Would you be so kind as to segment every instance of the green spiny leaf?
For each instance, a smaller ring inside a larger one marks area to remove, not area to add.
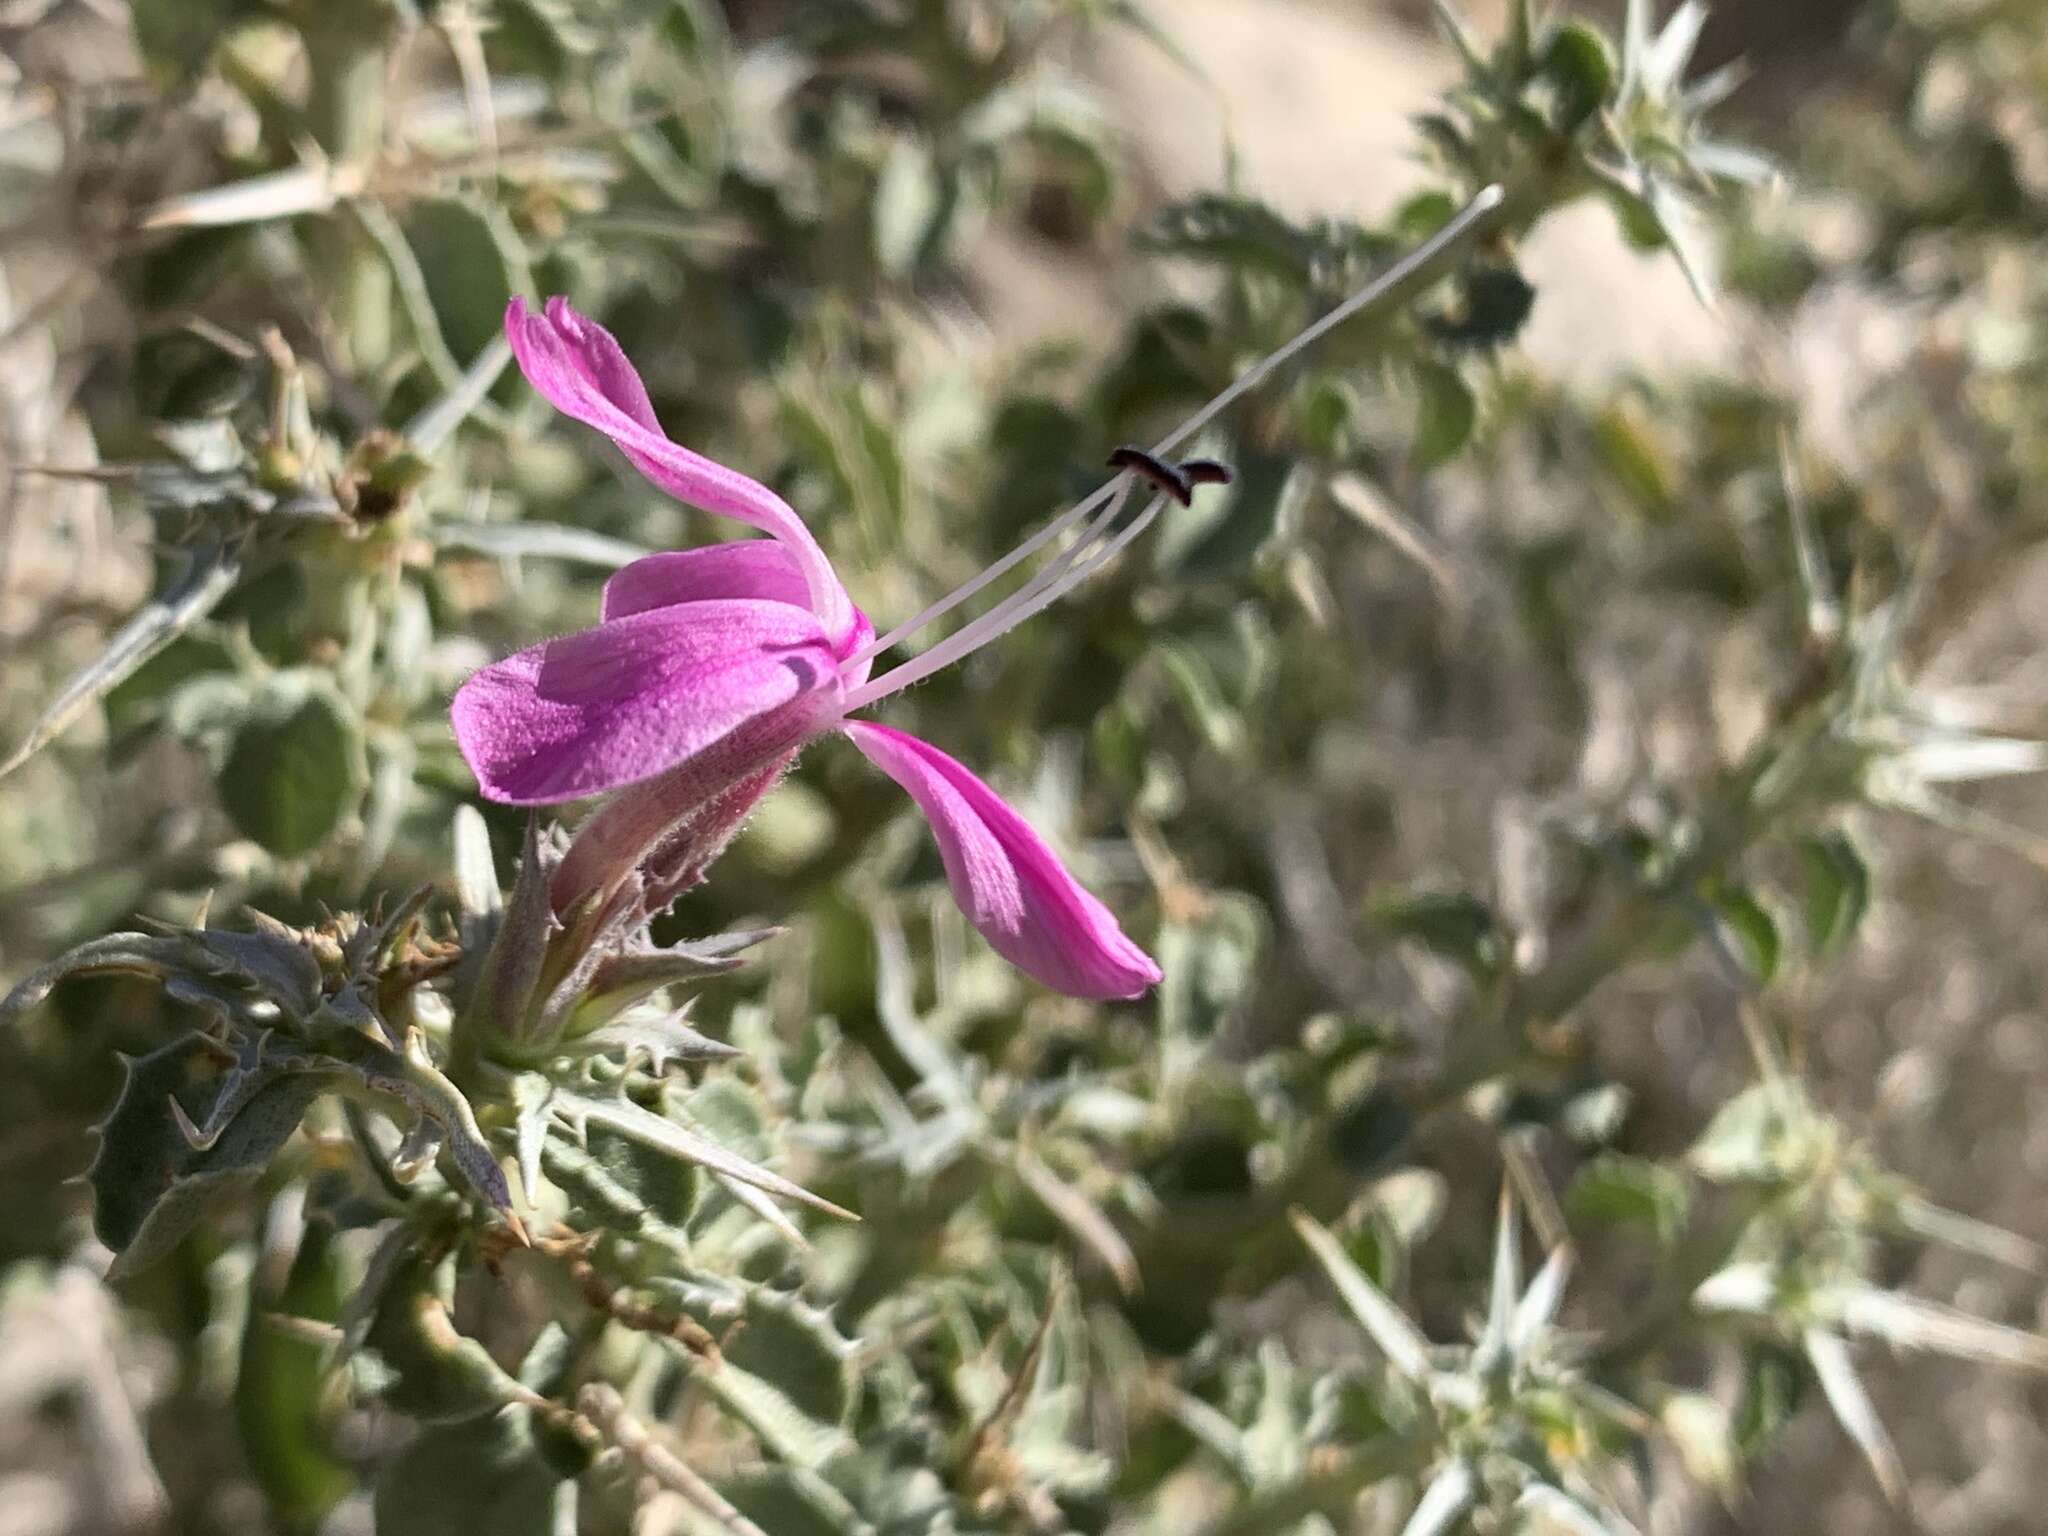
[[[803,1302],[799,1297],[756,1287],[747,1293],[740,1331],[724,1351],[727,1361],[769,1383],[812,1419],[850,1427],[858,1402],[859,1382],[853,1345],[835,1327],[828,1314]]]
[[[128,932],[113,934],[78,946],[32,972],[0,1000],[0,1028],[11,1026],[48,997],[60,982],[72,976],[123,973],[166,978],[191,962],[190,950],[182,937]]]

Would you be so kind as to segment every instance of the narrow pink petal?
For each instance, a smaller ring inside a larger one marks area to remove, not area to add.
[[[816,618],[806,609],[775,602],[721,598],[642,612],[524,650],[475,674],[457,692],[451,710],[457,741],[487,797],[511,804],[551,804],[613,789],[661,774],[797,698],[820,695],[827,706],[839,690],[835,659]]]
[[[787,548],[774,540],[743,540],[691,549],[658,553],[635,561],[619,570],[604,586],[601,616],[608,621],[651,609],[707,599],[754,598],[808,607],[809,602],[803,570]]]
[[[1135,997],[1162,978],[1158,966],[1123,933],[1108,908],[1079,886],[1029,824],[960,763],[926,743],[899,731],[865,721],[842,725],[859,749],[912,796],[934,830],[953,894],[969,920],[1003,956],[1043,984],[1072,996],[1095,999]]]
[[[542,314],[533,313],[515,296],[506,312],[506,331],[520,368],[532,386],[560,411],[608,435],[648,479],[681,501],[736,519],[773,536],[786,546],[803,573],[810,603],[832,640],[843,640],[853,627],[852,607],[818,544],[795,510],[766,486],[671,441],[659,428],[640,378],[609,332],[573,311],[562,298],[551,299]]]

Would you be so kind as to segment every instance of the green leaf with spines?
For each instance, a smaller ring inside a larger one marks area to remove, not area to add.
[[[228,1057],[222,1045],[196,1033],[137,1058],[123,1060],[124,1081],[116,1102],[97,1130],[99,1146],[86,1175],[94,1190],[94,1233],[103,1244],[118,1255],[140,1231],[156,1198],[168,1187],[190,1152],[168,1107],[173,1095],[198,1115],[204,1115],[205,1096]]]
[[[699,1367],[695,1378],[716,1402],[753,1432],[777,1458],[795,1467],[816,1471],[854,1451],[857,1442],[838,1424],[813,1417],[770,1381],[736,1366],[728,1358],[714,1366]]]
[[[702,1180],[695,1167],[645,1143],[601,1126],[591,1126],[586,1135],[586,1147],[593,1161],[619,1188],[629,1193],[636,1205],[653,1215],[667,1228],[678,1231],[685,1230],[702,1197]]]
[[[666,1089],[665,1098],[693,1129],[713,1137],[723,1145],[751,1159],[764,1159],[772,1153],[770,1108],[758,1090],[728,1073],[713,1075],[688,1090]]]
[[[498,1212],[511,1209],[509,1184],[481,1130],[468,1097],[433,1063],[420,1030],[410,1031],[404,1053],[396,1052],[361,1034],[346,1035],[333,1043],[346,1054],[336,1061],[318,1063],[336,1088],[396,1101],[438,1127],[443,1153],[471,1191]]]
[[[819,1422],[851,1427],[859,1399],[860,1382],[854,1346],[835,1326],[828,1313],[803,1301],[801,1297],[755,1286],[747,1292],[738,1333],[724,1350],[726,1360],[775,1387],[801,1411]]]
[[[292,1072],[273,1076],[247,1099],[207,1148],[194,1148],[180,1127],[173,1100],[192,1124],[203,1122],[233,1055],[216,1042],[195,1034],[127,1063],[122,1093],[99,1131],[100,1145],[87,1175],[95,1194],[94,1227],[99,1240],[115,1253],[114,1273],[129,1274],[165,1256],[213,1205],[254,1186],[296,1129],[322,1084],[317,1078]]]
[[[1387,253],[1388,242],[1350,221],[1324,220],[1298,226],[1260,200],[1235,194],[1201,194],[1164,208],[1137,238],[1141,248],[1168,255],[1217,263],[1239,273],[1248,268],[1285,278],[1298,287],[1338,284],[1361,266]]]
[[[104,936],[71,949],[22,978],[0,1001],[0,1029],[8,1028],[44,1002],[60,983],[71,977],[119,973],[152,976],[160,981],[173,975],[189,962],[190,951],[179,936],[124,932]]]
[[[540,1166],[549,1181],[561,1190],[586,1229],[610,1231],[658,1242],[680,1254],[689,1251],[687,1238],[671,1226],[631,1188],[615,1178],[592,1152],[557,1129],[547,1136],[540,1147]]]

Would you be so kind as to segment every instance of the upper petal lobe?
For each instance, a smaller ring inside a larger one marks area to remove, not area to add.
[[[956,760],[912,736],[871,722],[848,722],[842,727],[860,749],[913,797],[933,828],[954,897],[969,920],[1002,955],[1037,980],[1067,995],[1095,999],[1135,997],[1162,978],[1158,965],[1122,932],[1111,912],[1076,882],[1025,819]]]
[[[754,598],[808,607],[806,581],[800,565],[784,546],[772,540],[742,540],[689,549],[657,553],[629,563],[609,579],[602,595],[602,618],[608,621],[655,608],[715,598]]]
[[[819,545],[799,516],[779,495],[749,477],[672,442],[658,426],[641,379],[610,334],[556,298],[538,315],[515,297],[506,313],[506,331],[521,370],[533,387],[561,411],[609,436],[648,479],[683,502],[731,517],[772,535],[786,546],[803,574],[810,605],[834,640],[843,640],[853,626],[852,606]]]

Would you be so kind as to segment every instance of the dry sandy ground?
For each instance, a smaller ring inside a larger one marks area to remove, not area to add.
[[[1198,79],[1167,53],[1127,30],[1107,31],[1100,55],[1089,61],[1111,115],[1161,201],[1227,185],[1233,150],[1240,183],[1295,216],[1380,217],[1428,177],[1412,158],[1417,142],[1410,123],[1456,75],[1455,58],[1433,35],[1409,28],[1370,6],[1303,0],[1171,0],[1153,11],[1206,79]],[[1627,369],[1710,362],[1730,351],[1729,328],[1696,301],[1673,263],[1624,248],[1603,208],[1586,204],[1553,219],[1528,243],[1523,259],[1540,297],[1521,345],[1543,372],[1573,381],[1595,381]],[[1097,335],[1114,310],[1111,280],[1096,266],[1000,240],[982,262],[992,328],[1004,339],[1067,330]]]

